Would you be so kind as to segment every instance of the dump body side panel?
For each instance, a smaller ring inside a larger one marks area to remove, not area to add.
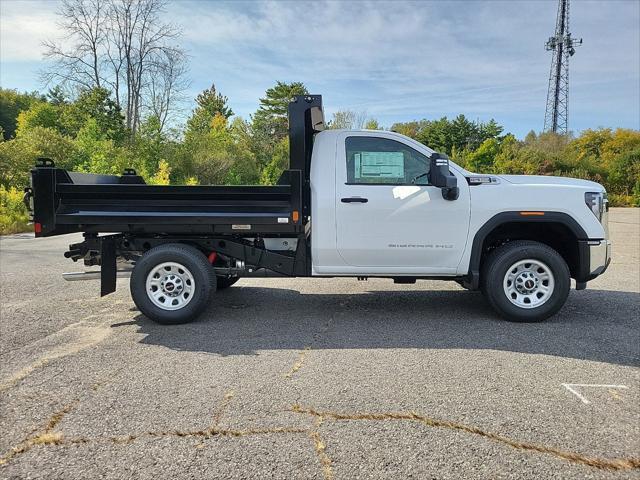
[[[233,233],[240,234],[265,233],[297,233],[303,229],[299,216],[294,220],[293,210],[300,204],[300,176],[298,171],[288,171],[289,184],[274,186],[161,186],[121,181],[127,177],[112,176],[111,183],[95,183],[93,176],[84,176],[52,167],[40,167],[32,170],[32,182],[34,194],[34,221],[37,225],[36,236],[49,236],[79,231],[98,233],[110,232],[165,233],[172,232],[195,233]]]

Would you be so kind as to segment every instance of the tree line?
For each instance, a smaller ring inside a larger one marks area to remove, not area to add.
[[[134,134],[127,125],[126,117],[110,90],[104,87],[81,89],[75,98],[68,97],[62,88],[54,87],[45,94],[24,93],[0,88],[0,191],[2,206],[0,229],[6,232],[25,228],[26,212],[20,200],[22,188],[28,184],[30,171],[37,157],[51,157],[59,167],[82,172],[120,174],[127,168],[133,168],[151,184],[259,184],[268,185],[276,183],[282,171],[288,167],[287,105],[291,96],[309,94],[304,84],[277,82],[259,101],[259,108],[247,120],[235,115],[227,98],[213,85],[196,96],[195,107],[183,126],[167,128],[158,115],[150,112],[141,120]],[[448,154],[453,161],[473,172],[552,175],[568,176],[592,180],[606,185],[613,205],[640,206],[640,131],[624,129],[606,129],[586,130],[576,137],[530,132],[522,141],[507,133],[496,121],[478,122],[460,115],[453,119],[424,120],[392,124],[390,130],[406,135],[438,151]],[[340,110],[328,121],[328,128],[381,128],[377,121],[362,112]]]
[[[453,119],[425,120],[394,124],[391,129],[415,139],[438,151],[447,153],[454,162],[473,172],[481,173],[543,175],[564,176],[592,180],[606,186],[612,206],[640,206],[640,131],[620,128],[615,130],[608,128],[588,129],[577,135],[561,135],[551,132],[536,133],[532,129],[522,141],[509,133],[503,134],[504,129],[493,120],[486,123],[469,121],[463,114]]]
[[[84,172],[120,174],[127,168],[134,168],[147,182],[157,184],[274,184],[288,164],[287,105],[291,96],[309,94],[302,82],[277,82],[260,98],[258,109],[247,119],[235,115],[227,99],[213,84],[195,98],[195,108],[184,116],[185,91],[189,85],[186,53],[180,46],[181,28],[164,21],[167,0],[63,0],[58,11],[64,40],[49,39],[44,43],[45,69],[41,72],[43,84],[50,87],[46,93],[24,93],[0,87],[0,233],[26,228],[26,212],[20,200],[22,188],[28,183],[29,172],[37,157],[51,157],[59,167]],[[509,134],[494,120],[473,122],[461,114],[454,118],[426,119],[394,124],[390,128],[449,155],[459,165],[479,173],[514,173],[563,175],[594,180],[605,185],[614,205],[640,205],[640,132],[633,130],[589,129],[576,137],[531,132],[522,141]],[[378,121],[361,111],[339,110],[328,121],[329,128],[382,129]],[[177,121],[186,117],[182,126]]]

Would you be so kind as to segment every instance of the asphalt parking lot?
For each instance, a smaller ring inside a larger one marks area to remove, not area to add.
[[[197,323],[171,327],[155,325],[138,313],[129,297],[127,279],[119,280],[117,293],[100,299],[98,281],[65,283],[59,273],[82,269],[61,256],[74,236],[36,240],[25,234],[0,239],[1,298],[0,343],[0,478],[305,478],[640,478],[640,209],[613,209],[609,218],[615,254],[609,271],[583,291],[572,291],[563,311],[543,324],[512,324],[497,319],[478,293],[464,291],[453,283],[425,281],[412,285],[394,285],[389,280],[247,279],[216,295],[203,318]]]

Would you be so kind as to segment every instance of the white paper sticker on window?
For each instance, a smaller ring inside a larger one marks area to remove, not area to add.
[[[386,178],[399,179],[404,178],[404,154],[401,152],[363,152],[354,154],[355,172],[355,179],[380,178]]]

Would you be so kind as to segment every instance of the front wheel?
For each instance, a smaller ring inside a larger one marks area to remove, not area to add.
[[[567,299],[570,288],[570,273],[567,264],[559,253],[545,244],[532,241],[514,241],[497,248],[491,253],[484,263],[481,279],[481,289],[490,305],[502,316],[508,320],[519,322],[537,322],[545,320],[559,311]]]
[[[177,324],[186,323],[196,318],[206,307],[211,291],[216,289],[215,276],[206,256],[194,247],[182,244],[166,244],[154,248],[145,253],[137,263],[132,273],[130,284],[131,295],[138,309],[147,317],[161,324]]]

